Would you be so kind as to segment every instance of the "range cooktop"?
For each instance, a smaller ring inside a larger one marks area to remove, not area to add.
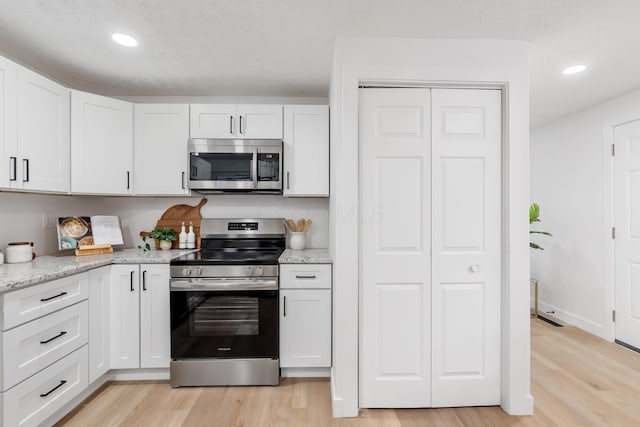
[[[197,252],[186,254],[174,259],[169,263],[172,265],[229,265],[250,264],[263,265],[278,264],[278,259],[284,250],[279,248],[266,250],[264,249],[257,250],[247,249],[203,249]]]

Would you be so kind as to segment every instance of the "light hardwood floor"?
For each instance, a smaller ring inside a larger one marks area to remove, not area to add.
[[[391,409],[362,410],[358,418],[332,420],[329,381],[317,379],[285,379],[279,387],[188,388],[172,389],[165,383],[134,382],[109,384],[60,422],[59,426],[278,426],[467,426],[471,427],[528,426],[640,426],[640,354],[605,341],[573,327],[556,328],[540,320],[532,319],[532,393],[535,399],[535,415],[530,417],[510,417],[497,407],[395,410]]]

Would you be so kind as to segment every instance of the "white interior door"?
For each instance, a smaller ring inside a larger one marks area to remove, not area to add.
[[[359,120],[360,144],[360,333],[359,353],[360,385],[360,407],[430,407],[431,332],[430,207],[430,112],[429,89],[361,89],[360,93]]]
[[[433,89],[432,94],[432,165],[433,175],[432,247],[433,251],[432,312],[432,406],[459,406],[496,405],[500,403],[500,217],[501,165],[500,161],[501,131],[501,92],[497,90],[458,90]]]
[[[615,257],[615,308],[616,312],[615,327],[615,337],[617,341],[640,349],[640,119],[614,128],[614,133],[616,153],[614,159],[614,218],[616,229],[616,236],[614,245]]]

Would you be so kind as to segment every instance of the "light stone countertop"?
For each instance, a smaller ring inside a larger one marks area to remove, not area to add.
[[[0,265],[0,294],[21,288],[79,273],[106,265],[117,264],[169,263],[171,259],[194,251],[193,249],[187,250],[170,250],[166,251],[154,250],[143,252],[138,249],[121,249],[110,254],[79,256],[55,256],[49,255],[39,256],[30,262]]]
[[[281,255],[278,260],[280,264],[331,264],[332,262],[328,249],[310,249],[296,250],[286,249]]]

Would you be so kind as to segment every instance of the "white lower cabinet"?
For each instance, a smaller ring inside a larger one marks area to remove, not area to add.
[[[283,264],[281,268],[280,299],[280,368],[330,368],[331,361],[331,264]]]
[[[110,365],[112,369],[147,368],[168,368],[170,357],[169,268],[168,264],[143,264],[141,265],[112,265],[111,271],[110,316],[110,336],[111,356]]]
[[[3,390],[7,390],[23,380],[63,357],[72,351],[88,343],[88,301],[79,303],[2,333],[2,348]]]
[[[23,427],[39,425],[70,401],[88,386],[88,351],[85,345],[2,394],[2,417],[3,425],[9,427],[18,426]]]
[[[89,383],[92,383],[106,373],[110,368],[110,340],[109,329],[110,323],[109,319],[111,272],[111,266],[107,266],[88,271],[89,303]]]

